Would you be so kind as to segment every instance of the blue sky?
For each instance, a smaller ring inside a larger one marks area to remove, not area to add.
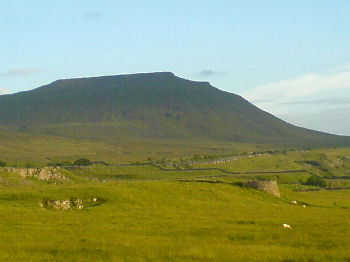
[[[170,71],[184,78],[209,81],[218,88],[241,95],[258,106],[294,124],[328,132],[350,135],[350,1],[344,0],[272,1],[216,1],[208,0],[166,1],[150,0],[146,1],[68,0],[15,0],[1,1],[0,16],[0,93],[11,93],[34,88],[62,78],[94,76],[141,72]]]

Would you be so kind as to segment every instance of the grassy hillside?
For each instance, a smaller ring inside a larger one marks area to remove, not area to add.
[[[235,182],[254,179],[250,174],[243,174],[220,177],[221,171],[185,171],[167,172],[153,166],[136,166],[108,167],[98,165],[94,166],[59,171],[70,180],[42,182],[33,178],[24,178],[12,173],[0,171],[0,261],[184,261],[346,261],[350,259],[350,243],[346,240],[350,238],[350,202],[349,179],[345,179],[341,190],[295,192],[299,188],[315,188],[299,184],[300,179],[305,180],[311,174],[282,174],[270,176],[261,173],[253,176],[279,180],[280,198],[252,189],[236,186]],[[331,149],[257,155],[253,157],[245,157],[225,163],[209,164],[201,160],[192,168],[205,167],[218,167],[236,171],[250,171],[283,170],[307,168],[326,178],[330,174],[350,177],[350,149]],[[81,210],[75,206],[69,210],[62,210],[40,205],[45,200],[68,200],[72,201],[81,200],[84,206]],[[291,225],[292,229],[282,229],[283,222]],[[326,179],[330,186],[336,180]],[[297,200],[297,204],[290,203]]]
[[[110,163],[118,163],[140,161],[145,161],[149,158],[156,159],[166,158],[167,159],[187,157],[191,157],[195,155],[210,154],[225,154],[234,152],[251,151],[260,150],[259,146],[254,144],[240,143],[235,143],[222,141],[198,139],[184,139],[180,140],[172,139],[156,139],[148,138],[118,137],[117,139],[108,137],[104,138],[100,137],[98,138],[90,137],[83,132],[79,133],[81,137],[78,139],[68,135],[62,136],[44,135],[27,133],[4,131],[0,131],[0,160],[7,162],[8,165],[18,165],[23,166],[27,163],[38,165],[43,165],[53,161],[60,161],[64,160],[73,161],[82,157],[88,158],[94,161],[104,161]],[[265,148],[273,148],[273,145],[265,145]]]
[[[239,187],[231,183],[243,179],[249,175],[237,176],[232,180],[224,178],[222,183],[208,183],[198,182],[197,178],[206,175],[220,175],[216,172],[189,172],[169,173],[150,166],[122,167],[111,167],[95,166],[95,167],[61,171],[70,179],[63,182],[51,183],[20,177],[12,173],[0,172],[0,260],[21,261],[28,260],[37,261],[171,261],[346,261],[350,259],[349,229],[350,223],[350,190],[302,192],[292,191],[300,186],[296,184],[300,177],[279,180],[281,199],[256,190]],[[254,170],[269,170],[280,164],[280,170],[297,167],[302,164],[293,162],[306,155],[308,161],[320,162],[320,168],[332,167],[346,175],[349,170],[349,149],[344,150],[293,152],[288,161],[284,154],[272,155],[264,155],[233,161],[231,168],[240,163],[243,171]],[[84,209],[59,210],[52,208],[42,209],[39,204],[46,199],[58,200],[81,199],[84,204]],[[195,178],[186,182],[176,181],[175,178]],[[282,229],[283,222],[291,225],[293,229]],[[331,166],[335,163],[339,163],[338,167]],[[292,199],[299,204],[291,204]],[[340,165],[339,159],[345,160]]]
[[[153,73],[147,74],[125,75],[63,80],[59,80],[45,86],[26,92],[0,96],[0,124],[3,129],[14,130],[21,132],[78,138],[118,140],[123,137],[180,140],[198,138],[205,140],[217,140],[235,142],[293,145],[306,146],[329,146],[350,144],[349,138],[330,135],[293,126],[259,109],[239,96],[212,87],[209,83],[190,81],[175,76],[171,73]]]
[[[0,194],[0,229],[2,237],[0,243],[0,260],[21,261],[25,260],[38,261],[48,260],[67,261],[81,260],[88,261],[230,261],[309,261],[342,261],[349,258],[349,243],[344,240],[349,238],[349,191],[293,193],[287,189],[282,190],[291,199],[302,199],[313,205],[306,208],[291,205],[287,202],[261,193],[228,185],[194,184],[185,184],[177,182],[124,182],[101,185],[48,186],[20,187],[6,191],[2,190]],[[103,204],[81,210],[64,211],[50,210],[41,210],[38,204],[42,199],[47,197],[55,199],[78,197],[85,199],[96,197],[103,199]],[[281,223],[288,223],[293,226],[293,230],[286,230],[281,227]]]

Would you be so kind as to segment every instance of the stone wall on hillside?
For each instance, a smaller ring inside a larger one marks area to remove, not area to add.
[[[2,169],[2,170],[20,175],[22,177],[32,177],[41,180],[47,180],[45,181],[52,180],[67,180],[68,178],[58,173],[59,168],[58,167],[54,167],[34,168],[21,168],[9,167],[5,167],[0,169]]]

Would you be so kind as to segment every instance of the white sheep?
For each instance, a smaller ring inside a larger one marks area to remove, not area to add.
[[[292,227],[290,225],[286,224],[282,224],[283,229],[284,228],[287,228],[292,229]]]
[[[297,204],[297,201],[294,200],[289,203],[291,204]]]

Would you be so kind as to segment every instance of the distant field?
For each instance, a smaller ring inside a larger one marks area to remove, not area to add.
[[[165,171],[160,169],[161,164],[137,166],[108,167],[101,165],[59,171],[70,180],[46,182],[0,171],[0,261],[203,261],[350,261],[350,209],[350,190],[303,192],[293,191],[302,188],[314,188],[299,184],[309,177],[309,173],[249,174],[244,172],[257,171],[307,169],[325,178],[331,174],[349,176],[349,149],[333,149],[301,152],[286,152],[273,155],[266,154],[215,164],[201,158],[187,169],[181,166],[174,167],[168,166],[163,169],[177,171]],[[278,181],[281,194],[281,199],[253,189],[241,188],[233,183],[254,179],[274,179]],[[51,208],[42,209],[39,204],[49,200],[81,199],[84,203],[84,209],[58,210]],[[229,174],[216,170],[203,171],[194,169],[215,167],[235,171],[242,171],[242,174]],[[339,186],[346,188],[348,179],[326,179],[328,183],[343,181]],[[282,229],[283,222],[291,225],[292,229]],[[186,159],[178,162],[185,165]],[[290,204],[294,199],[298,204]]]
[[[101,138],[75,137],[70,137],[68,133],[64,137],[64,129],[60,136],[45,135],[19,132],[12,130],[0,130],[0,161],[4,161],[11,165],[24,166],[28,163],[35,166],[42,166],[54,161],[73,161],[81,157],[88,158],[94,161],[102,161],[113,164],[118,163],[143,162],[150,158],[154,160],[158,160],[167,159],[173,161],[177,161],[181,159],[187,160],[194,157],[212,156],[220,158],[226,155],[233,155],[245,152],[277,151],[282,152],[287,148],[301,150],[292,146],[276,144],[260,144],[238,143],[216,140],[201,139],[194,137],[190,137],[187,139],[148,139],[115,135],[114,139]],[[336,158],[338,153],[348,154],[349,149],[347,148],[333,150],[331,149],[324,149],[329,158]],[[320,159],[323,150],[317,150]],[[286,161],[281,160],[283,169]],[[243,162],[239,162],[240,167],[246,164]],[[303,159],[305,155],[300,155],[298,159]],[[278,163],[276,162],[274,167],[278,168]],[[289,151],[288,158],[292,156]],[[287,163],[290,166],[295,164]],[[301,153],[298,150],[296,154]]]
[[[260,150],[261,146],[253,144],[238,143],[234,143],[219,141],[204,140],[193,138],[186,140],[182,139],[176,140],[164,139],[143,139],[123,137],[118,139],[103,139],[75,138],[59,136],[41,135],[0,130],[0,160],[19,165],[23,165],[28,162],[37,165],[45,165],[51,160],[58,161],[67,160],[71,161],[81,157],[85,157],[95,161],[105,161],[111,163],[120,163],[134,161],[145,161],[149,158],[161,159],[162,158],[173,158],[190,157],[194,155],[207,154],[211,155],[247,151],[253,151]],[[265,149],[276,148],[272,145],[264,145]]]

